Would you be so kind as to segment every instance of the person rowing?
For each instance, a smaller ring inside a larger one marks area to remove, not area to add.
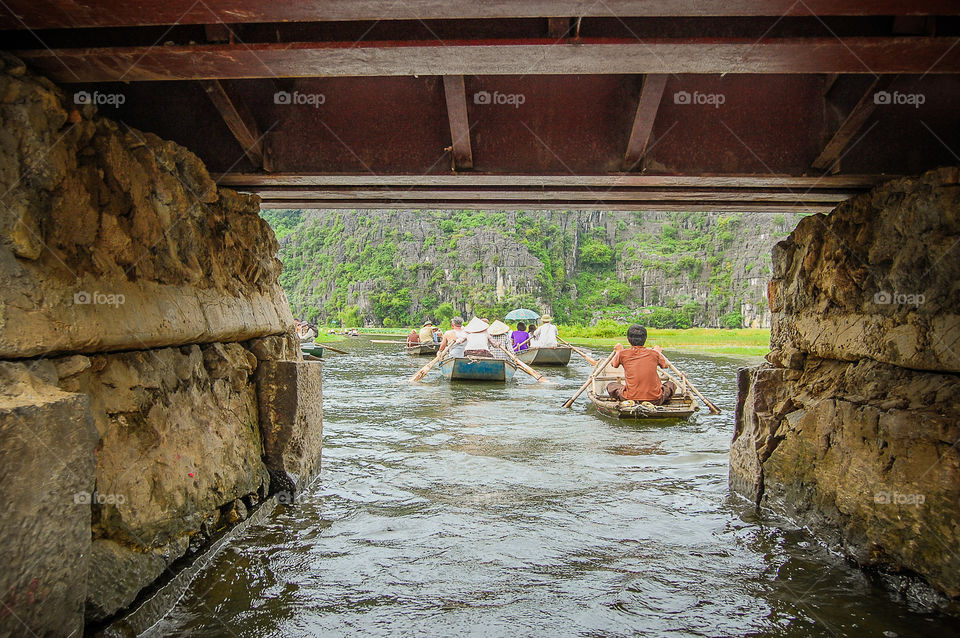
[[[549,315],[543,315],[541,318],[542,325],[537,328],[533,334],[533,338],[531,347],[536,348],[556,348],[558,345],[558,329],[552,322],[552,317]]]
[[[439,350],[442,352],[449,347],[448,356],[452,358],[457,357],[463,357],[467,338],[467,334],[464,330],[463,325],[463,318],[459,316],[451,318],[451,329],[444,333]]]
[[[615,347],[615,352],[610,362],[611,367],[623,367],[625,376],[625,386],[618,381],[608,383],[606,389],[609,396],[618,401],[631,400],[639,402],[648,401],[654,405],[661,405],[668,403],[677,390],[677,386],[671,381],[661,382],[656,368],[667,368],[671,366],[658,345],[651,348],[644,347],[647,337],[646,328],[638,324],[632,324],[627,331],[627,339],[632,347],[626,349],[619,342]]]

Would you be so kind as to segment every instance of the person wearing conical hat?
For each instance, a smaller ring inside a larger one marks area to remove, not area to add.
[[[533,342],[531,347],[540,348],[555,348],[558,344],[558,329],[552,322],[552,317],[549,315],[544,315],[540,318],[541,324],[534,332]]]
[[[489,331],[490,337],[490,341],[500,346],[492,349],[493,356],[498,359],[510,359],[506,350],[512,351],[512,345],[510,337],[510,330],[508,325],[496,319],[490,326]]]
[[[467,335],[465,347],[465,356],[493,358],[493,355],[490,349],[490,337],[489,332],[490,326],[479,318],[475,317],[463,328]]]

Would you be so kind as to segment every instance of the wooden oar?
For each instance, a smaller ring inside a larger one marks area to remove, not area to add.
[[[712,414],[720,414],[721,412],[714,404],[704,397],[700,391],[690,382],[689,378],[686,378],[668,359],[668,365],[673,372],[682,378],[684,378],[688,387],[703,401]]]
[[[543,382],[545,380],[542,374],[541,374],[526,364],[521,361],[511,352],[496,342],[489,341],[495,346],[503,351],[510,357],[516,366],[534,378],[539,382]]]
[[[415,373],[411,379],[411,382],[418,382],[430,371],[435,364],[442,360],[442,359],[453,344],[452,343],[438,353],[436,357]]]
[[[566,408],[570,408],[576,400],[582,393],[607,366],[610,362],[616,353],[616,349],[593,371],[586,381],[573,396],[564,403],[562,407]]]
[[[529,343],[532,340],[533,336],[529,337],[524,341],[514,347],[515,352],[516,351],[524,345]]]
[[[340,350],[331,346],[324,344],[318,344],[318,346],[320,346],[324,348],[340,354],[349,354],[348,352]]]
[[[583,351],[577,348],[571,344],[558,337],[558,341],[568,346],[575,352],[585,359],[590,365],[597,366],[598,361],[589,356]]]

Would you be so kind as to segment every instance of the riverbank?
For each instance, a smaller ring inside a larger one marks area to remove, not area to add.
[[[665,349],[708,354],[717,354],[750,357],[762,357],[769,351],[770,330],[766,329],[722,329],[702,328],[680,329],[658,329],[648,328],[648,336],[647,345],[658,345]],[[572,344],[600,348],[611,348],[617,343],[627,344],[625,335],[615,337],[577,336],[573,327],[573,334],[565,338]],[[568,334],[561,326],[561,336]]]
[[[688,352],[749,357],[761,357],[769,352],[770,329],[740,329],[694,328],[686,329],[662,329],[648,328],[648,345],[658,345],[665,349]],[[599,348],[612,348],[617,342],[626,345],[626,326],[622,326],[622,334],[612,336],[609,327],[560,326],[560,336],[575,345]],[[405,337],[410,331],[406,328],[363,328],[358,331],[367,336]],[[341,335],[320,334],[317,343],[329,343],[349,339]]]

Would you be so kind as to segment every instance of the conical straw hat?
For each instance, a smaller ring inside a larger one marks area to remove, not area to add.
[[[490,336],[497,336],[505,334],[509,331],[509,326],[506,324],[498,320],[496,320],[490,327]]]
[[[464,328],[465,331],[469,333],[476,333],[485,331],[490,327],[480,319],[475,316]]]

